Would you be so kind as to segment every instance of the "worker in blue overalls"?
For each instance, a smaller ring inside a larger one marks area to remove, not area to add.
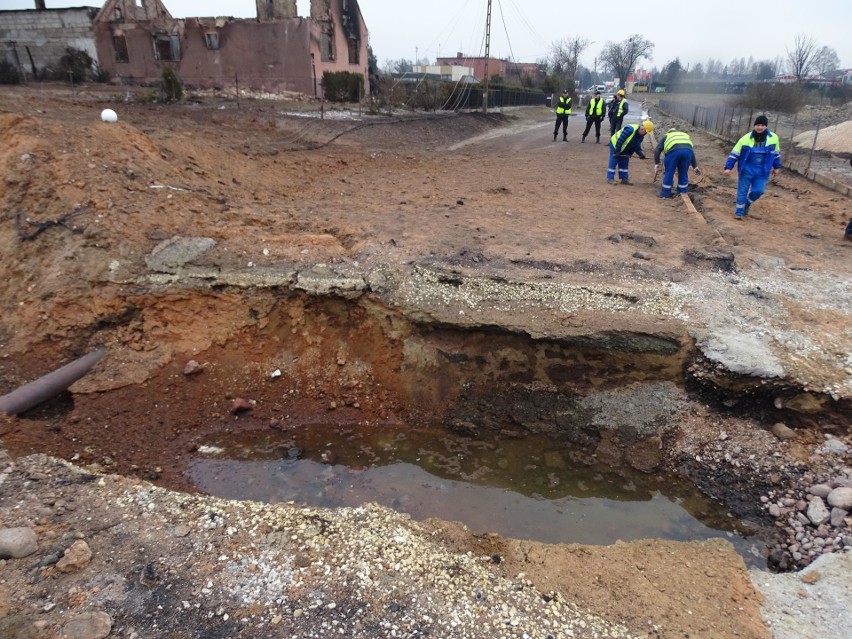
[[[677,169],[678,176],[677,193],[687,193],[689,185],[688,167],[692,166],[695,170],[696,174],[700,173],[694,151],[694,147],[690,137],[687,133],[672,128],[660,139],[654,152],[655,176],[657,175],[661,154],[664,154],[664,170],[659,198],[671,198],[675,172]]]
[[[611,138],[609,147],[610,153],[607,175],[607,182],[612,185],[616,185],[615,176],[616,166],[622,184],[629,185],[634,184],[629,180],[628,169],[630,156],[636,153],[640,159],[647,159],[642,150],[641,145],[645,135],[653,131],[654,125],[650,120],[646,120],[637,126],[628,125],[619,130]]]
[[[724,175],[729,175],[736,162],[739,178],[735,214],[736,219],[741,220],[745,218],[751,205],[764,194],[767,180],[776,174],[781,167],[780,139],[768,129],[768,118],[764,115],[759,115],[755,121],[753,131],[742,137],[733,148],[724,166]]]

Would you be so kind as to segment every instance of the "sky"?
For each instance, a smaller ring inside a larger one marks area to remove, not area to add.
[[[593,42],[581,56],[581,63],[591,70],[606,41],[619,42],[636,33],[655,43],[653,59],[639,62],[643,68],[661,67],[677,57],[684,67],[713,58],[725,64],[734,59],[772,60],[793,48],[794,39],[799,34],[812,37],[818,46],[831,46],[837,53],[842,67],[852,68],[852,1],[848,0],[761,0],[716,0],[712,2],[653,0],[621,5],[621,11],[614,11],[614,3],[569,2],[557,0],[492,0],[491,57],[506,58],[519,62],[535,62],[546,57],[554,41],[579,36]],[[431,0],[422,3],[409,0],[358,0],[369,32],[370,43],[381,67],[389,60],[446,57],[453,57],[460,51],[470,56],[483,55],[488,0]],[[254,0],[162,0],[173,17],[217,16],[256,17]],[[102,5],[98,1],[46,0],[47,8]],[[1,9],[33,9],[34,0],[0,0]],[[310,0],[296,0],[299,14],[308,15]]]

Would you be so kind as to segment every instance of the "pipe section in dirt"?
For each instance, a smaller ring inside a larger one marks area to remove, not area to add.
[[[106,353],[106,349],[100,348],[38,379],[23,386],[0,398],[0,411],[9,415],[18,415],[66,390],[72,384],[84,376]]]

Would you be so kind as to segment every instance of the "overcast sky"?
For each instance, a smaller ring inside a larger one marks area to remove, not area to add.
[[[772,59],[786,55],[798,33],[810,36],[820,45],[835,48],[843,67],[852,67],[852,0],[729,0],[701,1],[647,0],[631,3],[569,2],[564,0],[492,0],[491,53],[495,57],[514,59],[519,62],[534,62],[545,57],[554,41],[579,35],[593,42],[580,59],[589,69],[606,41],[618,42],[637,32],[655,43],[653,61],[640,63],[646,68],[660,67],[677,57],[684,66],[714,58],[726,64],[736,58]],[[427,3],[402,0],[359,0],[373,49],[381,66],[389,59],[424,57],[432,61],[438,56],[454,56],[459,50],[470,56],[483,55],[487,0],[431,0]],[[256,17],[254,0],[162,0],[174,17],[215,16]],[[102,6],[99,2],[47,0],[47,7]],[[0,0],[0,9],[34,8],[34,0]],[[299,15],[308,15],[310,0],[297,0]]]

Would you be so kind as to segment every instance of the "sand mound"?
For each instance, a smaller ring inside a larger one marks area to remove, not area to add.
[[[793,140],[798,147],[809,148],[813,145],[815,134],[816,136],[816,145],[815,149],[835,153],[852,153],[852,120],[840,124],[820,129],[818,135],[816,135],[816,130],[812,130],[804,132],[794,137]]]

